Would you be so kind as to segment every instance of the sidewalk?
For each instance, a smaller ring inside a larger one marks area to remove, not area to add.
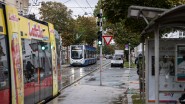
[[[100,75],[99,71],[92,75],[86,77],[81,81],[77,83],[73,86],[66,89],[56,98],[48,103],[49,104],[126,104],[128,103],[125,103],[125,100],[128,100],[129,104],[132,104],[131,95],[129,94],[125,94],[127,90],[128,86],[133,89],[137,89],[139,85],[138,86],[137,80],[138,80],[136,72],[134,69],[131,69],[130,71],[127,69],[114,68],[110,68],[110,66],[109,64],[102,72],[102,86],[100,86]],[[129,78],[129,71],[131,74],[131,76]],[[130,78],[130,82],[129,79]]]

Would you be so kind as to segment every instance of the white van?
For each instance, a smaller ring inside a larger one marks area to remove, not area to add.
[[[111,67],[115,66],[119,66],[119,67],[123,68],[123,62],[124,64],[123,59],[123,55],[114,55],[111,61]]]

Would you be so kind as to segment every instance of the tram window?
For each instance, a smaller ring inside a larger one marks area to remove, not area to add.
[[[94,57],[94,50],[93,52],[93,59]]]
[[[71,58],[76,59],[80,59],[84,57],[82,55],[83,53],[82,49],[78,49],[80,50],[71,50]]]
[[[8,63],[7,65],[8,61],[7,50],[5,39],[5,36],[4,35],[0,35],[0,90],[6,89],[9,88],[9,74],[8,70],[9,72]],[[3,97],[2,99],[4,99]]]
[[[89,51],[87,49],[87,58],[89,58]]]
[[[33,60],[34,58],[35,60],[35,56],[34,54],[36,50],[33,51],[32,47],[30,46],[31,42],[31,40],[27,39],[22,39],[21,42],[22,42],[22,46],[25,46],[25,54],[23,54],[23,69],[24,81],[25,83],[33,81],[34,79],[35,66]],[[36,43],[34,47],[37,47],[37,45]]]
[[[88,58],[90,58],[90,51],[88,51]]]
[[[92,58],[92,51],[90,51],[90,58]]]
[[[39,55],[40,59],[41,62],[40,63],[41,70],[40,68],[41,73],[41,77],[47,76],[46,77],[51,75],[53,73],[51,72],[52,70],[51,71],[52,66],[50,58],[51,60],[51,49],[49,48],[46,50],[42,50],[42,46],[38,46],[41,48],[39,48],[40,52],[40,57]],[[46,43],[45,44],[46,47],[50,47],[50,44]]]
[[[31,39],[33,40],[26,39],[22,39],[22,41],[26,41],[21,43],[23,44],[24,42],[26,54],[24,55],[23,56],[24,64],[23,62],[24,74],[24,82],[26,83],[34,81],[37,81],[39,75],[41,80],[45,78],[45,77],[50,75],[52,74],[51,69],[51,52],[50,48],[46,48],[46,47],[50,47],[50,44],[44,42],[40,42],[42,41]],[[42,46],[45,46],[45,49],[43,50]],[[39,73],[40,75],[37,74]]]
[[[89,51],[89,58],[91,58],[91,51]]]
[[[84,57],[86,60],[86,54],[87,56],[86,50],[84,50]]]
[[[91,58],[93,58],[93,51],[91,51]]]
[[[22,40],[22,54],[26,54],[25,47],[25,40]]]

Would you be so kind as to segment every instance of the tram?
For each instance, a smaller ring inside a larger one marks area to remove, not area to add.
[[[57,60],[57,48],[55,35],[54,30],[54,26],[50,23],[45,22],[37,20],[33,20],[17,14],[19,13],[16,8],[10,5],[0,4],[0,63],[0,104],[32,104],[37,103],[44,102],[59,94],[59,80],[60,75],[58,70],[59,66]]]
[[[97,62],[96,53],[96,48],[91,46],[85,45],[71,45],[70,48],[70,62],[71,66],[85,66],[89,65],[94,64]]]

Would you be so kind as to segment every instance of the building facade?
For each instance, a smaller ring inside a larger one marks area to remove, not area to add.
[[[0,2],[4,2],[6,4],[15,6],[18,10],[20,14],[27,14],[28,10],[29,2],[29,0],[0,0]]]

